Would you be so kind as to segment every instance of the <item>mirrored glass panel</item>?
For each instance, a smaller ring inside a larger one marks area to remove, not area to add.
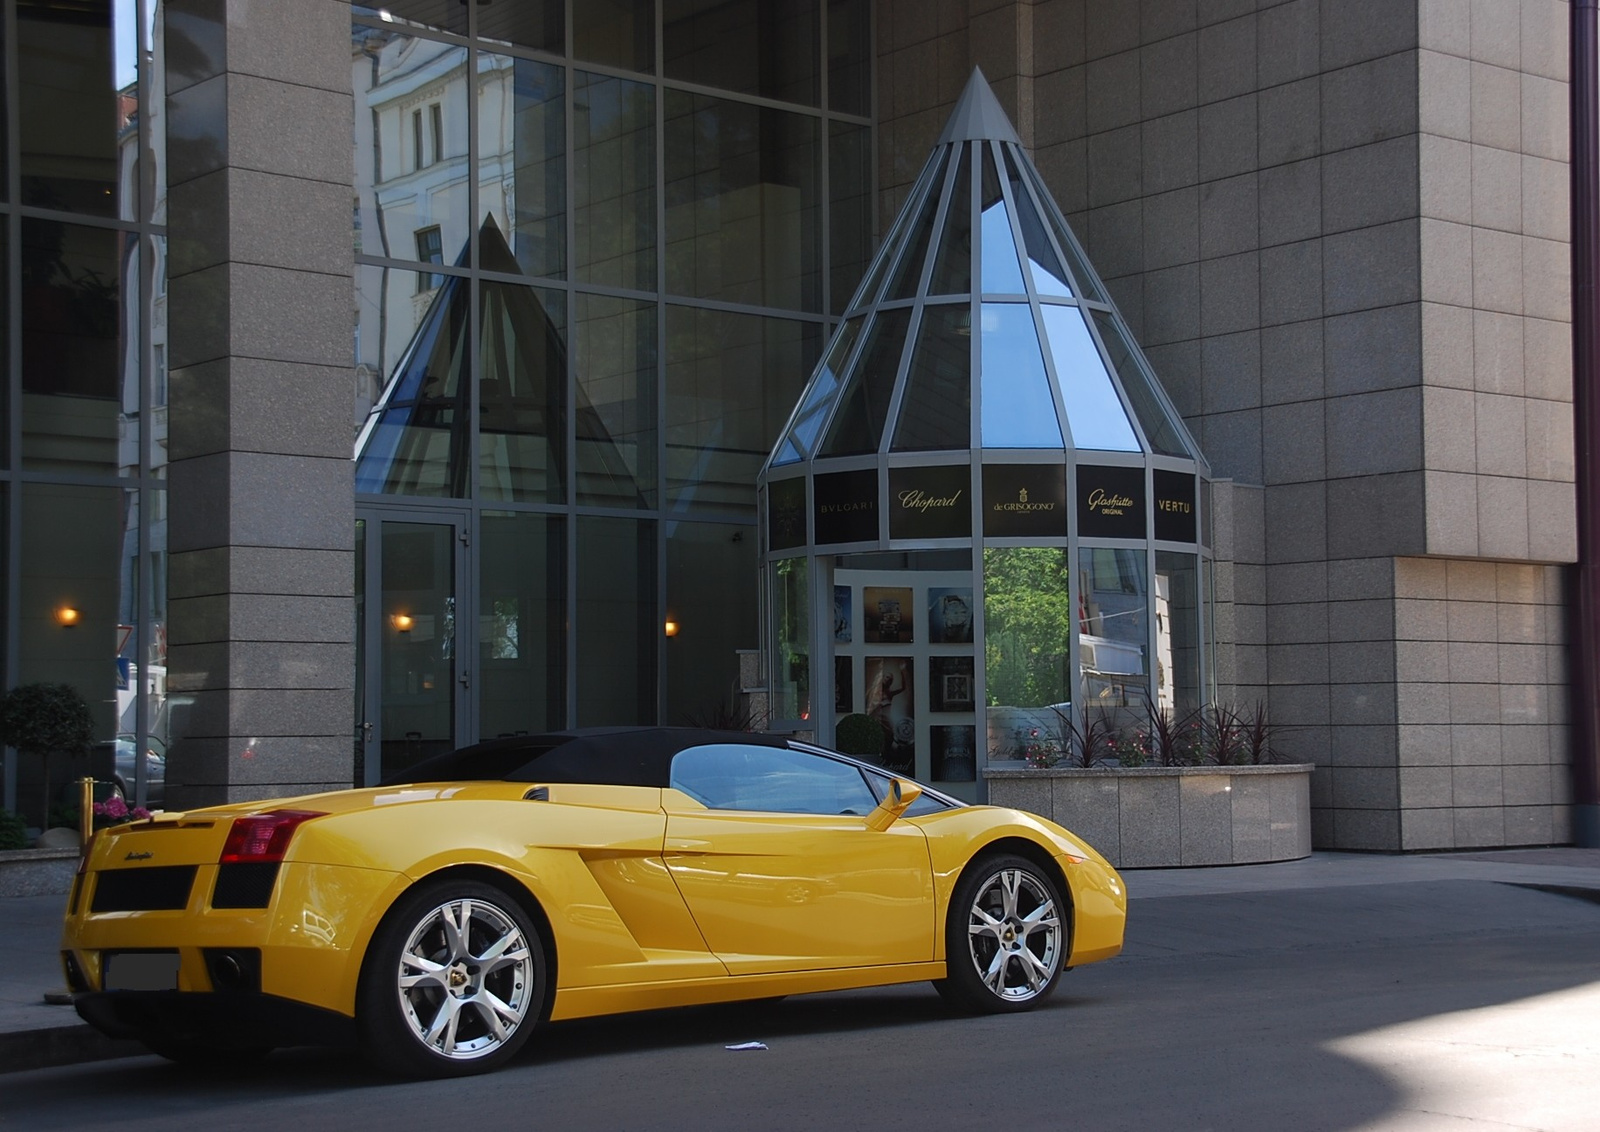
[[[811,713],[811,616],[808,560],[804,556],[779,560],[771,565],[774,580],[771,634],[773,653],[769,660],[770,667],[771,709],[773,720],[797,720],[809,718]]]
[[[1063,727],[1056,710],[1070,711],[1069,645],[1073,627],[1069,553],[1066,549],[1039,547],[1005,548],[988,547],[983,552],[984,652],[988,755],[992,760],[1022,760],[1030,745],[1059,741]]]
[[[393,25],[404,26],[408,25],[447,31],[462,35],[467,34],[467,7],[456,0],[382,0],[376,3],[352,3],[351,8],[354,15]]]
[[[702,509],[754,517],[756,476],[801,392],[800,383],[816,364],[823,340],[822,324],[668,305],[666,332],[665,472],[668,506],[677,512]]]
[[[168,459],[168,424],[169,386],[167,237],[154,235],[144,243],[151,268],[144,277],[151,292],[148,369],[149,391],[149,418],[147,424],[150,434],[149,473],[159,479],[166,478]]]
[[[353,27],[353,48],[367,63],[352,68],[356,106],[355,161],[355,237],[358,254],[431,262],[464,262],[469,229],[467,172],[468,154],[466,48],[415,37],[395,23]]]
[[[833,394],[840,384],[838,375],[849,356],[865,320],[860,316],[846,320],[836,335],[823,363],[814,376],[794,419],[791,434],[793,456],[789,459],[779,459],[780,463],[791,462],[813,452],[818,434],[833,403]]]
[[[1053,200],[1038,173],[1030,164],[1024,167],[1029,181],[1033,187],[1036,199],[1042,202],[1052,202],[1044,206],[1044,220],[1054,237],[1057,245],[1066,259],[1067,266],[1077,285],[1077,294],[1082,298],[1102,302],[1108,301],[1103,291],[1098,285],[1085,256],[1054,205]]]
[[[964,303],[925,307],[912,355],[893,445],[895,451],[971,448],[971,305]]]
[[[485,53],[478,56],[478,178],[480,215],[493,221],[507,234],[522,274],[558,279],[566,275],[566,225],[564,71],[558,66]]]
[[[575,78],[574,115],[575,270],[579,281],[638,290],[656,289],[655,86],[578,71]]]
[[[854,363],[820,454],[826,457],[876,452],[884,429],[904,347],[911,311],[907,309],[881,310],[873,319],[864,344]]]
[[[1026,257],[1035,289],[1040,295],[1063,297],[1071,297],[1072,291],[1066,275],[1045,231],[1043,224],[1018,170],[1018,166],[1008,146],[1001,146],[1011,195],[1023,236]]]
[[[476,34],[486,40],[560,54],[565,50],[563,0],[517,0],[513,3],[488,4],[478,3],[475,9],[477,19]],[[588,1],[580,0],[580,6]]]
[[[938,218],[939,207],[945,187],[948,150],[943,150],[933,180],[909,230],[909,238],[896,264],[884,297],[885,301],[912,298],[921,286],[927,253]]]
[[[540,732],[565,726],[566,672],[565,606],[566,550],[563,521],[560,517],[486,510],[480,522],[478,570],[478,674],[480,734],[483,739]]]
[[[1203,692],[1200,682],[1202,643],[1199,619],[1200,596],[1196,555],[1157,550],[1155,557],[1155,575],[1154,598],[1156,701],[1158,709],[1176,720],[1202,706]]]
[[[1155,392],[1153,376],[1148,373],[1144,363],[1131,344],[1131,337],[1120,319],[1105,311],[1093,310],[1092,315],[1108,354],[1148,441],[1154,451],[1165,455],[1191,456],[1180,432]]]
[[[1135,452],[1141,451],[1137,438],[1079,308],[1072,306],[1043,305],[1041,309],[1067,416],[1067,423],[1075,448]]]
[[[22,463],[28,469],[100,473],[138,473],[139,337],[129,331],[138,328],[138,239],[130,233],[26,217],[21,223],[21,387]]]
[[[1063,442],[1054,402],[1045,373],[1043,359],[1031,309],[1026,303],[983,303],[981,309],[981,444],[988,448],[1024,448],[1061,447]]]
[[[105,216],[135,217],[137,208],[135,190],[139,146],[135,126],[138,98],[136,49],[138,34],[135,0],[100,0],[94,3],[44,0],[7,6],[15,11],[19,158],[22,203],[39,207]]]
[[[653,0],[581,0],[572,10],[574,57],[579,60],[603,64],[645,73],[654,73],[654,43],[655,25]]]
[[[750,580],[758,576],[758,541],[752,527],[679,521],[666,524],[666,566],[665,653],[666,697],[662,715],[664,723],[739,729],[763,726],[767,721],[740,713],[738,650],[758,647],[754,638],[759,616],[756,591]]]
[[[483,499],[554,503],[566,500],[566,292],[486,280],[480,284],[481,358],[479,425],[479,486]],[[490,238],[483,239],[485,254],[493,247]]]
[[[865,305],[877,297],[890,267],[895,263],[904,240],[919,212],[916,208],[903,207],[896,217],[893,225],[876,255],[867,278],[851,301],[849,309],[855,309]],[[938,176],[944,167],[944,151],[936,150],[929,158],[906,200],[919,202],[929,190],[930,185],[943,186]]]
[[[1024,287],[1009,217],[989,146],[983,144],[982,192],[980,204],[981,214],[981,289],[986,294],[1023,294]]]
[[[458,564],[459,528],[453,523],[382,521],[379,545],[379,689],[378,733],[381,737],[380,773],[391,773],[455,748],[458,736],[457,672],[462,662],[459,646],[468,609],[458,605]]]
[[[1107,708],[1140,707],[1149,701],[1148,663],[1150,611],[1147,593],[1146,550],[1084,547],[1079,551],[1078,574],[1079,600],[1081,607],[1079,641],[1082,686],[1085,703]]]
[[[662,0],[664,66],[667,78],[784,101],[815,105],[819,102],[819,9],[817,0],[723,0],[718,4],[701,0]]]
[[[818,120],[802,115],[668,89],[665,128],[666,282],[669,293],[724,301],[819,311],[821,302],[820,182]]]
[[[869,128],[834,121],[830,126],[830,161],[829,180],[830,202],[829,227],[830,274],[829,279],[830,308],[834,314],[842,312],[856,290],[866,269],[872,250],[871,151],[871,132]]]
[[[575,472],[578,504],[647,509],[656,505],[656,430],[657,308],[655,304],[583,294],[576,296],[576,369]]]
[[[830,0],[827,7],[828,35],[828,91],[829,107],[832,111],[865,116],[871,114],[871,68],[873,53],[870,0]]]
[[[929,295],[969,293],[972,288],[971,269],[972,231],[971,146],[962,146],[962,154],[953,185],[936,259],[928,290]]]
[[[400,270],[363,267],[356,272],[356,336],[357,410],[363,421],[356,448],[356,492],[440,496],[464,495],[469,420],[467,394],[469,283],[462,276],[432,276]]]
[[[655,722],[657,707],[657,656],[663,630],[657,609],[656,522],[621,518],[578,517],[577,521],[577,605],[575,613],[577,715],[574,726],[645,724]]]

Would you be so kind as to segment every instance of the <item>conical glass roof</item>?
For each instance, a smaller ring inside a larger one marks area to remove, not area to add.
[[[981,73],[976,70],[769,460],[769,470],[808,461],[898,453],[986,449],[1096,451],[1200,459],[1197,448],[1106,293]]]

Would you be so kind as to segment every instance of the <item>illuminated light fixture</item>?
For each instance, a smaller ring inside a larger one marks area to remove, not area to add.
[[[396,630],[401,633],[406,633],[410,632],[414,625],[414,619],[410,614],[398,613],[391,616],[391,623]]]
[[[678,622],[673,620],[667,620],[664,624],[664,635],[670,638],[678,635],[680,626]]]
[[[81,613],[77,608],[70,606],[62,606],[55,610],[55,617],[59,625],[63,627],[74,627],[80,623]]]

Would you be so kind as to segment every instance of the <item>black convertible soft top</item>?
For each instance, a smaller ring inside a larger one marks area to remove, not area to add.
[[[459,781],[496,781],[668,787],[672,757],[680,751],[698,745],[735,743],[752,746],[785,747],[788,741],[783,736],[691,728],[663,727],[617,727],[580,729],[491,740],[432,757],[383,778],[384,786]]]

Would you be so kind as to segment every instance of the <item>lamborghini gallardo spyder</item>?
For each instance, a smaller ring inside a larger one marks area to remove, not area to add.
[[[594,729],[494,740],[421,762],[378,787],[164,814],[97,833],[70,895],[61,956],[79,1014],[109,1036],[134,1038],[175,1061],[231,1063],[288,1044],[358,1044],[377,1065],[406,1076],[464,1075],[504,1064],[544,1022],[629,1011],[930,980],[955,1007],[968,1012],[1026,1011],[1049,995],[1064,969],[1117,955],[1122,945],[1126,900],[1120,876],[1092,847],[1049,821],[1017,810],[971,805],[820,747],[774,736],[667,728]]]

